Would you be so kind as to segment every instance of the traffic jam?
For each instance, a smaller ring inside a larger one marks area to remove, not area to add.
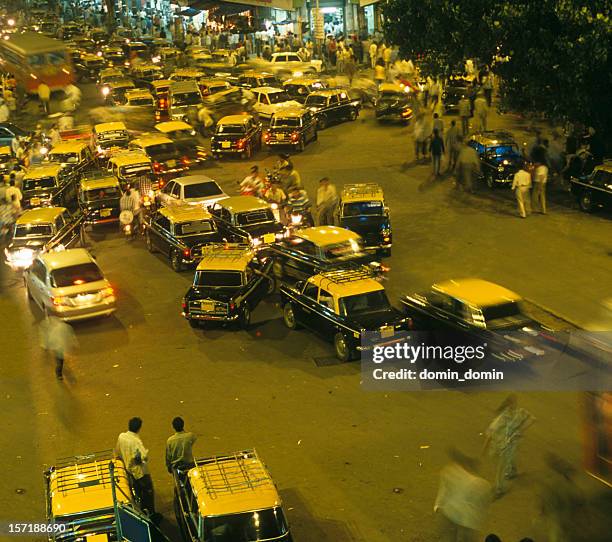
[[[190,288],[177,294],[176,312],[203,337],[211,331],[230,334],[249,329],[262,301],[272,300],[278,318],[289,331],[303,328],[327,341],[330,354],[340,362],[358,361],[375,347],[389,346],[404,340],[411,331],[434,331],[458,344],[487,343],[498,366],[522,364],[566,347],[557,333],[567,331],[566,322],[556,329],[534,317],[522,296],[499,284],[477,278],[443,277],[426,291],[412,292],[409,282],[401,299],[391,299],[387,293],[392,254],[404,233],[393,230],[388,195],[374,178],[339,185],[336,204],[323,221],[303,194],[292,158],[316,142],[321,131],[349,130],[367,108],[367,123],[411,124],[420,83],[385,82],[378,89],[352,87],[325,70],[320,60],[305,60],[295,52],[276,52],[268,59],[236,60],[230,49],[211,49],[196,44],[179,49],[170,39],[137,35],[121,26],[112,33],[75,22],[61,23],[48,13],[33,12],[21,28],[13,24],[0,43],[0,67],[5,87],[11,79],[15,95],[42,102],[40,83],[59,96],[33,125],[30,120],[0,122],[0,166],[7,178],[18,179],[21,211],[4,231],[4,263],[23,283],[24,291],[38,315],[76,325],[83,321],[112,317],[122,300],[96,257],[96,232],[146,250],[167,264],[168,272],[190,275]],[[266,466],[254,449],[195,460],[172,468],[177,523],[184,541],[293,540],[281,498]],[[44,472],[49,540],[167,540],[122,460],[108,451],[61,460]],[[471,133],[469,144],[478,154],[481,167],[479,180],[490,189],[509,187],[523,160],[521,145],[507,132],[499,130]],[[572,195],[583,212],[610,204],[612,168],[606,165],[572,181]],[[242,160],[252,174],[231,191],[215,177],[219,167]],[[77,92],[65,89],[94,86],[98,104],[87,111]],[[274,167],[259,174],[255,160],[276,156]],[[16,155],[20,146],[37,152],[26,167]],[[453,107],[452,86],[448,87],[448,111]]]

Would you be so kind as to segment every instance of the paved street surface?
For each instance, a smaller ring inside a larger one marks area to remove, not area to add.
[[[0,317],[3,323],[0,397],[4,423],[0,444],[7,467],[0,490],[0,508],[15,521],[44,519],[43,468],[59,457],[111,448],[131,416],[143,417],[142,439],[149,448],[158,506],[165,516],[164,529],[174,533],[171,481],[163,462],[165,440],[171,433],[170,419],[182,414],[189,428],[200,435],[195,453],[202,456],[254,446],[266,462],[280,490],[297,541],[437,541],[444,527],[433,511],[439,470],[446,462],[446,448],[454,444],[467,454],[480,455],[484,431],[505,394],[452,392],[374,393],[362,391],[358,363],[336,364],[331,345],[305,331],[289,332],[283,325],[274,298],[257,308],[250,331],[192,330],[180,315],[180,299],[188,287],[192,272],[174,273],[160,255],[149,254],[140,239],[130,243],[111,230],[90,236],[91,249],[118,292],[118,311],[113,318],[76,325],[81,350],[67,361],[66,381],[56,382],[51,361],[40,350],[36,331],[42,314],[27,302],[19,276],[4,270]],[[390,208],[395,240],[388,290],[391,301],[443,279],[478,276],[504,285],[580,325],[593,318],[602,299],[610,296],[612,222],[605,214],[586,215],[565,205],[551,204],[548,214],[519,219],[510,193],[480,187],[473,196],[452,190],[450,178],[432,181],[429,164],[415,164],[410,128],[377,125],[368,110],[356,122],[329,128],[294,161],[313,199],[318,179],[326,174],[336,183],[375,181],[384,187]],[[554,451],[581,469],[581,426],[578,393],[532,393],[519,395],[520,403],[537,418],[519,453],[520,474],[505,497],[493,503],[485,531],[497,533],[504,540],[545,539],[545,525],[539,514],[538,487],[547,474],[543,459],[546,451]],[[236,192],[236,182],[248,173],[249,163],[228,159],[205,169],[229,193]],[[270,166],[275,158],[262,152],[255,158],[260,167]],[[484,458],[484,474],[492,480],[494,470],[489,458]],[[595,483],[581,475],[581,483],[593,490]],[[507,127],[510,120],[495,118],[494,125]]]

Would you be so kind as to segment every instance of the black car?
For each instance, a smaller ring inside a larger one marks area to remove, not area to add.
[[[318,273],[335,269],[345,266],[351,266],[368,263],[373,259],[371,254],[365,251],[361,237],[357,234],[346,229],[333,226],[318,226],[298,230],[288,237],[282,239],[270,247],[270,253],[274,261],[274,275],[279,280],[303,280]]]
[[[340,89],[329,89],[316,91],[309,94],[303,105],[312,112],[317,118],[318,126],[321,130],[329,125],[345,121],[352,121],[356,120],[359,114],[360,104],[359,100],[352,100],[347,91]]]
[[[346,361],[357,358],[364,349],[392,344],[403,339],[411,324],[410,318],[404,316],[401,312],[390,305],[383,286],[373,278],[370,270],[364,267],[360,267],[353,269],[341,269],[318,274],[305,281],[299,281],[293,286],[281,285],[280,292],[284,323],[290,330],[302,325],[318,333],[327,340],[333,340],[336,357],[342,361]]]
[[[585,212],[591,212],[598,207],[612,208],[612,165],[608,162],[600,166],[596,166],[592,173],[587,176],[577,178],[573,176],[570,180],[572,194],[576,197],[580,207]]]
[[[261,148],[262,127],[260,123],[256,121],[252,115],[232,115],[221,118],[218,122],[215,131],[211,139],[211,151],[214,159],[226,154],[237,154],[245,158],[250,158],[255,150]]]
[[[93,54],[86,54],[81,56],[78,62],[75,62],[75,67],[77,80],[81,82],[84,81],[97,81],[99,77],[100,71],[106,67],[106,61],[100,56]]]
[[[327,88],[327,84],[323,80],[312,77],[294,77],[283,82],[282,87],[293,100],[303,104],[306,100],[307,96],[313,92]],[[272,86],[279,86],[277,85],[269,85]]]
[[[235,85],[244,88],[251,89],[249,88],[268,87],[280,87],[280,82],[277,76],[271,73],[259,72],[244,72],[236,77]]]
[[[217,322],[226,323],[237,322],[243,327],[247,327],[251,320],[251,313],[265,296],[273,292],[275,288],[275,282],[270,273],[272,261],[261,252],[244,245],[225,244],[211,247],[205,251],[196,271],[193,284],[185,294],[182,305],[182,314],[194,328],[205,322]]]
[[[22,181],[22,207],[25,209],[31,208],[53,206],[73,208],[76,201],[77,188],[76,181],[76,174],[58,164],[46,164],[29,168]]]
[[[511,134],[504,132],[487,131],[474,134],[470,139],[468,145],[475,149],[480,160],[482,177],[490,188],[498,186],[511,186],[515,174],[520,168],[523,162],[523,158],[520,152],[517,144]]]
[[[11,147],[13,139],[18,138],[26,138],[30,137],[31,133],[23,130],[14,124],[9,122],[2,122],[0,125],[0,147],[6,146]]]
[[[467,83],[460,81],[450,82],[444,89],[442,95],[442,100],[444,107],[445,114],[458,114],[459,110],[459,103],[462,98],[469,97],[472,91]]]
[[[234,196],[217,201],[210,209],[213,216],[223,237],[232,242],[250,243],[254,246],[268,245],[284,237],[285,228],[281,223],[277,222],[270,204],[254,196]]]
[[[157,212],[153,213],[145,223],[145,239],[147,248],[151,252],[159,252],[168,257],[170,263],[173,269],[178,272],[188,266],[193,265],[201,259],[205,246],[212,243],[220,243],[222,239],[217,227],[209,212],[199,206],[175,206],[162,208]]]
[[[120,200],[122,193],[119,181],[115,176],[101,171],[94,175],[89,175],[81,179],[79,187],[79,195],[78,199],[79,205],[85,218],[85,224],[93,226],[97,225],[119,223],[120,205]]]
[[[102,87],[102,92],[105,98],[106,105],[124,105],[126,102],[126,92],[136,88],[135,82],[128,77],[114,79],[106,83]]]
[[[410,87],[401,87],[396,84],[383,83],[380,87],[380,95],[376,101],[375,110],[375,116],[378,121],[389,121],[400,122],[406,124],[413,118],[413,112],[410,94],[403,89]]]
[[[377,183],[344,184],[338,206],[337,224],[342,227],[359,234],[363,240],[365,248],[379,251],[385,256],[391,256],[392,234],[389,212],[385,202],[382,188]]]
[[[264,141],[268,148],[282,146],[290,146],[302,152],[308,142],[318,140],[318,134],[317,119],[309,110],[301,109],[287,109],[274,113],[270,121],[270,125],[264,134]]]

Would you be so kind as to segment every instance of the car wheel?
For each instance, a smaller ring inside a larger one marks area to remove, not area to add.
[[[283,320],[285,324],[288,329],[294,330],[298,328],[298,324],[295,315],[293,307],[291,303],[286,303],[283,309]]]
[[[579,199],[579,203],[580,209],[584,212],[592,212],[594,206],[593,201],[592,193],[590,191],[586,191],[581,194]]]
[[[148,230],[147,230],[145,234],[145,242],[147,249],[150,253],[154,253],[155,252],[155,248],[152,242],[151,236]]]
[[[268,278],[268,287],[266,291],[267,294],[270,295],[274,293],[276,289],[276,282],[274,279],[270,278],[269,280]]]
[[[276,261],[273,264],[272,269],[274,277],[278,280],[281,280],[284,276],[284,266],[282,262]]]
[[[488,187],[488,188],[492,189],[495,188],[495,184],[493,176],[494,175],[490,172],[489,172],[485,174],[485,180]]]
[[[341,361],[345,362],[351,360],[353,356],[353,351],[344,334],[338,332],[334,337],[334,346],[336,357]]]
[[[349,115],[349,119],[350,121],[354,121],[357,119],[358,115],[358,114],[357,110],[353,108],[352,110],[351,108]]]
[[[176,272],[181,272],[183,267],[182,262],[181,255],[177,250],[173,250],[171,253],[170,258],[170,262],[172,269]]]
[[[324,116],[320,116],[317,122],[319,131],[320,130],[324,130],[327,126],[327,118]]]
[[[200,322],[197,320],[193,319],[189,319],[188,321],[191,328],[194,329],[199,329],[200,327]]]
[[[245,302],[245,304],[242,309],[239,321],[240,322],[240,326],[244,329],[248,329],[250,325],[251,319],[251,312],[249,306]]]

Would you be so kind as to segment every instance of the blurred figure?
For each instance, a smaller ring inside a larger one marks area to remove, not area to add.
[[[426,158],[427,152],[427,139],[426,115],[424,111],[419,111],[415,117],[413,132],[415,144],[415,159],[418,161],[421,157]]]
[[[469,120],[471,116],[471,106],[469,98],[463,95],[458,104],[458,112],[461,119],[462,132],[463,136],[467,135],[469,131]]]
[[[336,186],[330,182],[329,178],[325,177],[319,180],[319,186],[317,190],[316,204],[317,208],[317,219],[318,225],[334,225],[334,212],[338,201]]]
[[[459,135],[457,141],[460,148],[457,160],[457,184],[462,187],[465,191],[470,193],[473,191],[474,181],[480,170],[480,162],[476,150],[467,144],[463,144],[463,137]]]
[[[474,101],[474,114],[478,121],[478,131],[486,131],[487,127],[488,107],[486,99],[482,93],[478,93],[478,94]]]
[[[544,153],[538,153],[536,156],[536,160],[534,166],[534,171],[532,181],[532,209],[543,214],[547,214],[546,197],[546,189],[549,171]]]
[[[240,194],[242,195],[259,196],[262,192],[264,185],[264,180],[260,173],[257,165],[253,165],[250,169],[250,173],[239,183],[240,187]]]
[[[374,79],[378,87],[384,82],[386,78],[386,72],[384,62],[382,59],[378,59],[374,67]]]
[[[369,53],[371,68],[375,70],[377,55],[378,47],[375,41],[373,39],[369,47]]]
[[[10,111],[4,99],[0,98],[0,122],[8,122],[10,117]]]
[[[44,113],[47,115],[49,114],[50,98],[50,94],[51,94],[49,86],[42,82],[38,86],[37,93]]]
[[[495,485],[495,496],[499,497],[506,492],[506,480],[517,476],[516,459],[516,453],[524,432],[528,427],[532,425],[535,419],[526,409],[518,408],[516,395],[509,395],[497,410],[497,415],[486,430],[486,438],[483,449],[489,451],[498,461]]]
[[[78,343],[73,328],[67,323],[55,316],[49,316],[41,322],[41,345],[43,349],[53,354],[55,361],[55,373],[58,380],[63,380],[63,371],[65,355],[75,351]]]
[[[456,166],[461,144],[461,138],[455,120],[452,120],[450,128],[446,131],[445,142],[445,146],[448,153],[448,172],[453,172]]]
[[[430,142],[429,148],[432,158],[433,171],[434,177],[439,177],[440,173],[440,168],[441,164],[442,156],[445,151],[444,142],[437,129],[433,129],[433,135]]]
[[[439,488],[434,507],[434,512],[440,512],[448,521],[448,525],[451,532],[450,540],[458,542],[475,542],[479,531],[486,516],[490,502],[491,485],[477,474],[478,463],[475,459],[467,457],[455,449],[451,449],[448,456],[452,461],[441,470]]]
[[[64,104],[64,110],[69,111],[75,111],[80,106],[82,95],[81,91],[76,85],[70,84],[64,89],[66,97]]]
[[[299,172],[296,170],[291,162],[287,161],[288,163],[282,167],[281,171],[280,171],[284,178],[285,182],[285,191],[288,195],[294,188],[302,189],[303,186]]]
[[[58,128],[60,132],[72,130],[74,127],[74,118],[70,112],[65,112],[58,120]]]

